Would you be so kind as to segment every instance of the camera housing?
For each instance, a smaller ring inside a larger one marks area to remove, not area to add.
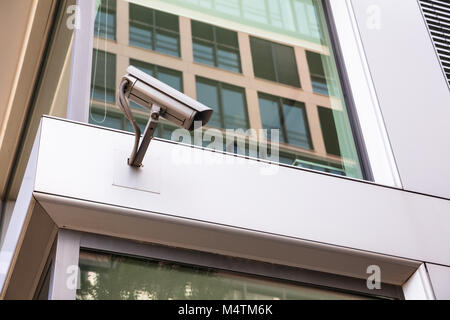
[[[213,110],[173,88],[138,69],[130,65],[127,69],[128,74],[122,78],[129,81],[129,86],[126,91],[125,97],[138,104],[150,108],[154,104],[158,104],[161,108],[160,115],[167,120],[177,125],[190,131],[194,129],[194,121],[201,121],[203,126],[208,122],[212,114]]]
[[[153,138],[160,116],[180,127],[184,128],[191,131],[194,130],[194,123],[199,120],[203,126],[210,120],[213,110],[149,75],[131,65],[127,69],[127,74],[123,77],[119,87],[118,94],[117,104],[134,128],[135,134],[135,140],[133,150],[128,160],[129,165],[135,167],[142,167],[142,162],[150,142]],[[129,104],[130,100],[142,106],[150,109],[150,117],[145,129],[144,135],[141,140],[141,131],[132,113]]]

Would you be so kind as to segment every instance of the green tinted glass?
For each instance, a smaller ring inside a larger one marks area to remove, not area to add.
[[[268,300],[291,299],[299,300],[320,299],[364,299],[361,296],[319,288],[315,288],[252,276],[200,267],[185,265],[169,262],[142,259],[116,255],[112,254],[81,251],[79,260],[81,287],[77,291],[77,300],[90,299],[101,300],[106,299],[129,300],[141,299],[164,300],[173,299],[180,300],[189,299],[224,300],[245,299],[249,300],[260,299]]]
[[[271,148],[278,135],[280,140],[279,158],[275,157],[269,161],[357,178],[365,178],[354,132],[358,132],[350,120],[346,98],[351,94],[343,92],[328,30],[327,20],[321,0],[144,0],[134,1],[118,0],[114,2],[98,1],[96,28],[94,42],[95,51],[92,72],[92,110],[97,114],[115,117],[119,110],[115,104],[116,89],[129,64],[133,64],[142,70],[213,109],[213,114],[207,126],[217,128],[225,135],[227,129],[243,129],[232,133],[236,141],[227,141],[227,151],[250,155],[249,147],[259,143]],[[170,138],[174,127],[162,119],[156,132],[159,137]],[[132,103],[135,116],[144,124],[148,116],[148,109]],[[117,125],[103,117],[91,117],[92,123],[110,126]],[[267,158],[268,153],[258,148],[251,157]],[[244,137],[246,150],[242,151],[235,145]],[[128,131],[131,127],[124,120],[120,128]],[[204,146],[207,139],[201,142],[197,139],[194,143]],[[270,131],[258,132],[267,129],[279,130],[272,135]],[[247,134],[241,134],[247,129],[253,129]],[[109,37],[115,33],[115,40]]]

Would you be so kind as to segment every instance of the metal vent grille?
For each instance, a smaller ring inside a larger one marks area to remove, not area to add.
[[[419,0],[422,10],[438,55],[450,88],[450,0]]]

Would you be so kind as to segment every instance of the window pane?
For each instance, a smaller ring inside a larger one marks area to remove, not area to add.
[[[129,18],[130,22],[129,29],[129,40],[131,45],[139,46],[148,49],[153,49],[153,38],[153,10],[140,6],[130,3],[129,6]]]
[[[179,37],[179,25],[178,16],[129,3],[129,14],[130,23],[129,30],[129,40],[131,45],[139,46],[148,49],[176,56],[180,56]]]
[[[150,75],[154,77],[155,76],[154,72],[155,66],[152,64],[133,59],[130,59],[130,65],[132,65],[145,72]]]
[[[311,149],[311,146],[309,130],[307,124],[307,122],[304,104],[299,102],[285,99],[283,99],[282,104],[284,124],[288,142],[292,145],[296,145],[303,148]]]
[[[298,87],[300,87],[300,85],[295,56],[293,48],[268,41],[251,37],[251,47],[255,77],[258,77]]]
[[[162,29],[158,29],[160,30],[157,30],[155,46],[155,51],[157,51],[171,55],[175,56],[179,56],[179,35],[172,32],[164,31]]]
[[[279,137],[281,142],[287,142],[282,129],[281,120],[281,116],[279,110],[279,100],[275,97],[260,93],[259,96],[259,101],[260,111],[262,123],[263,128],[267,130],[266,136],[270,141],[271,137],[271,129],[277,129],[281,131]]]
[[[339,156],[341,155],[335,120],[335,116],[341,116],[341,112],[332,110],[328,108],[318,107],[320,122],[323,134],[326,149],[327,153]]]
[[[94,31],[95,32],[95,36],[110,39],[115,41],[116,35],[116,0],[101,0],[101,3],[97,11],[96,15]]]
[[[193,42],[194,60],[207,65],[214,66],[234,72],[241,72],[239,49],[237,37],[237,33],[233,31],[228,30],[196,21],[191,21]]]
[[[182,78],[182,74],[181,72],[158,66],[157,69],[157,79],[165,83],[181,92],[183,92]]]
[[[246,104],[245,99],[245,92],[243,89],[232,86],[226,85],[222,85],[222,89],[221,93],[223,109],[224,116],[225,128],[241,129],[247,129],[248,125],[246,120],[247,116]]]
[[[132,24],[130,21],[130,36],[129,34],[130,39],[129,40],[131,45],[133,45],[141,47],[147,49],[152,49],[153,34],[151,29],[149,29],[137,24]]]
[[[206,42],[198,40],[194,40],[193,46],[194,58],[195,61],[204,64],[212,66],[215,66],[214,49],[214,45],[211,43]]]
[[[217,27],[216,28],[216,39],[217,43],[224,45],[238,49],[236,48],[240,47],[238,45],[238,41],[237,34],[236,32],[221,28]]]
[[[130,257],[113,254],[92,252],[84,250],[80,252],[79,259],[81,286],[77,291],[76,296],[78,300],[131,300],[164,300],[173,299],[177,300],[194,299],[211,300],[260,299],[264,300],[283,299],[361,299],[364,298],[353,294],[332,291],[328,289],[317,287],[311,287],[257,276],[253,276],[227,271],[221,271],[209,268],[175,263],[176,262],[161,261]]]
[[[308,51],[306,51],[308,64],[310,72],[313,89],[315,92],[323,94],[328,95],[329,93],[326,76],[325,75],[324,63],[323,58],[320,54]]]
[[[251,37],[250,39],[253,64],[254,72],[255,76],[261,78],[269,80],[276,81],[275,69],[274,68],[274,63],[272,55],[272,49],[269,41],[267,41]]]
[[[219,107],[219,92],[217,84],[212,81],[202,78],[197,78],[196,89],[197,87],[197,99],[202,103],[213,109],[213,113],[208,123],[208,126],[219,128],[223,127],[222,126],[221,117]]]
[[[93,57],[93,64],[94,68],[91,77],[92,88],[91,91],[91,95],[93,99],[106,102],[113,103],[115,102],[115,80],[116,60],[116,56],[110,53],[107,53],[103,51],[94,50]]]
[[[191,21],[192,35],[192,36],[199,39],[207,40],[213,42],[214,40],[213,30],[213,26],[208,24],[193,20]]]
[[[274,60],[275,60],[278,82],[297,87],[300,87],[299,75],[298,75],[296,59],[295,60],[294,48],[286,46],[277,44],[273,44]]]
[[[240,72],[239,53],[240,52],[236,51],[230,50],[226,48],[218,47],[217,52],[217,66],[224,69],[236,72]]]
[[[179,32],[179,24],[178,17],[175,15],[159,11],[155,11],[156,25],[157,27],[167,31],[171,31],[177,33]]]

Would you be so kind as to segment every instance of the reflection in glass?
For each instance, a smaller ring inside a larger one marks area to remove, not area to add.
[[[112,254],[80,251],[79,265],[81,272],[81,287],[77,291],[77,300],[84,300],[92,299],[99,300],[109,299],[120,300],[135,300],[139,299],[152,300],[194,300],[201,299],[208,300],[239,299],[254,300],[258,299],[267,300],[293,299],[298,300],[323,299],[365,299],[361,296],[319,288],[310,287],[230,272],[216,270],[208,268],[184,265],[175,263],[135,258]]]
[[[204,23],[192,20],[191,22],[194,54],[194,60],[201,63],[240,73],[241,71],[238,40],[236,32],[214,26]]]
[[[94,100],[103,101],[110,103],[115,103],[115,92],[116,56],[113,54],[103,51],[94,49],[93,56],[93,71],[91,77],[91,84],[92,88],[91,95]]]
[[[222,130],[231,129],[261,129],[279,129],[281,146],[279,160],[285,164],[358,178],[364,177],[350,119],[330,41],[325,13],[320,0],[188,0],[166,0],[162,6],[156,6],[154,1],[140,0],[139,5],[123,0],[116,0],[119,10],[115,19],[118,41],[113,45],[111,41],[96,42],[96,47],[105,51],[95,51],[96,60],[93,64],[92,103],[91,122],[125,130],[131,129],[115,105],[115,84],[129,62],[162,81],[196,99],[213,109],[214,113],[207,126]],[[149,110],[133,104],[133,111],[140,125],[145,125]],[[157,136],[168,138],[173,127],[162,119],[157,131]],[[102,3],[97,14],[97,28],[106,29],[100,17],[109,5]],[[249,155],[247,151],[239,151],[234,142],[227,141],[227,151]],[[248,135],[245,142],[246,146],[251,144],[256,135]],[[266,136],[259,136],[269,140],[269,148],[272,137],[269,130]],[[258,151],[257,157],[264,157],[264,152]],[[218,72],[218,68],[233,72]]]
[[[207,126],[225,129],[249,129],[246,103],[245,90],[239,87],[200,77],[197,77],[197,99],[214,110],[213,114]]]
[[[306,51],[307,58],[313,90],[314,92],[326,95],[336,95],[337,93],[335,87],[336,86],[334,78],[332,76],[331,66],[331,62],[328,56],[318,54],[314,52]]]
[[[267,138],[270,139],[270,129],[280,129],[280,142],[286,143],[308,149],[312,148],[304,104],[300,102],[282,98],[262,93],[259,93],[259,98],[261,117],[263,128],[267,129]]]
[[[166,2],[213,16],[248,26],[301,39],[310,41],[316,43],[325,43],[324,30],[321,23],[320,14],[321,9],[317,0],[209,0],[165,0]]]
[[[130,3],[129,6],[129,40],[130,44],[136,46],[175,56],[180,56],[179,24],[177,16],[145,7]]]
[[[297,87],[300,87],[300,83],[295,56],[294,49],[291,47],[279,44],[269,41],[252,37],[250,39],[253,62],[255,76],[261,78]]]
[[[94,32],[95,36],[112,40],[116,40],[116,0],[101,0],[101,1],[96,14]]]

